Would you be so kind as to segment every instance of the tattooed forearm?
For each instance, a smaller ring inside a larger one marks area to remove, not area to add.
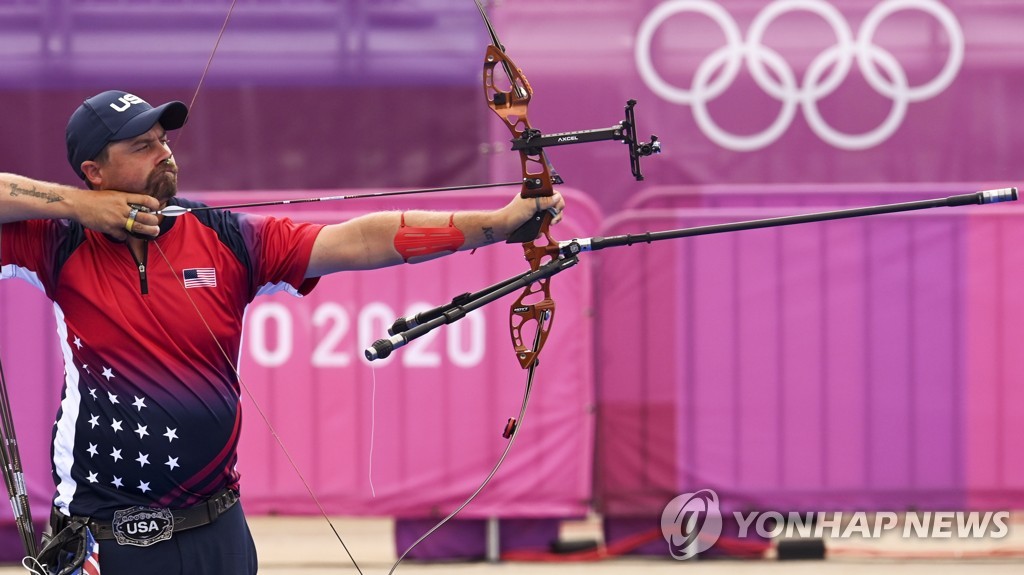
[[[487,244],[495,243],[495,240],[493,228],[489,227],[483,227],[482,230]]]
[[[30,189],[21,187],[16,183],[11,183],[10,186],[11,190],[10,195],[14,197],[21,195],[29,196],[39,198],[44,200],[48,203],[53,203],[63,201],[64,197],[51,190],[45,191],[40,191],[34,186]]]

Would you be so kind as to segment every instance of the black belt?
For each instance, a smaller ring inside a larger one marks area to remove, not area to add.
[[[213,523],[220,516],[236,504],[239,498],[238,491],[226,487],[205,501],[189,508],[169,511],[173,519],[173,532],[179,532]],[[96,540],[111,540],[116,539],[111,521],[100,521],[89,519],[83,519]],[[54,507],[50,520],[52,533],[57,533],[74,519],[63,514]]]

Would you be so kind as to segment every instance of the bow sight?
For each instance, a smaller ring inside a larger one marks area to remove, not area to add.
[[[640,158],[661,152],[661,143],[656,135],[651,135],[649,141],[639,142],[637,138],[634,110],[637,100],[629,99],[625,107],[625,119],[618,124],[609,128],[558,133],[546,135],[535,129],[524,129],[520,135],[512,140],[512,151],[524,151],[528,155],[538,155],[544,147],[549,147],[618,139],[628,146],[631,171],[637,182],[644,179],[640,164]],[[552,174],[553,179],[557,178],[556,183],[563,183],[557,174]]]

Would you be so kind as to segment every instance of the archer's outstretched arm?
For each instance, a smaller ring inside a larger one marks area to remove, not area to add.
[[[554,222],[560,221],[565,201],[557,192],[552,197],[523,199],[518,196],[503,208],[493,211],[463,211],[451,213],[421,211],[397,212],[377,212],[325,227],[315,241],[305,277],[316,277],[340,271],[373,269],[405,263],[419,263],[458,251],[472,249],[499,242],[504,242],[510,234],[539,211],[552,208],[558,212]]]

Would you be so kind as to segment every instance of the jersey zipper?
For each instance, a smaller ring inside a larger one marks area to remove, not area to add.
[[[147,264],[148,258],[148,241],[143,242],[142,261],[139,260],[129,246],[130,253],[138,268],[140,283],[140,290],[142,295],[147,295],[148,293]]]

